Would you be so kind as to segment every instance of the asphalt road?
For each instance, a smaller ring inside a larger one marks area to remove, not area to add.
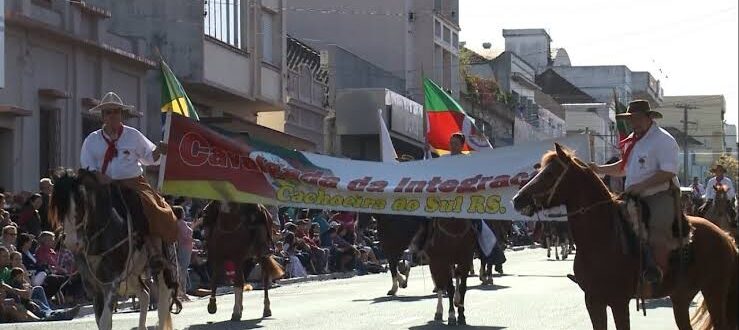
[[[244,314],[241,322],[229,322],[234,299],[232,295],[218,297],[218,312],[212,316],[206,312],[207,298],[186,303],[182,313],[173,317],[176,328],[197,330],[270,328],[277,329],[445,329],[447,304],[445,299],[444,322],[433,322],[436,300],[430,275],[426,267],[414,267],[411,272],[408,289],[401,289],[396,297],[389,297],[385,295],[391,284],[389,274],[370,275],[329,281],[297,283],[283,286],[270,291],[273,317],[261,319],[262,303],[262,291],[246,292],[244,296]],[[495,287],[481,287],[479,279],[472,277],[468,280],[469,289],[465,302],[468,329],[591,329],[580,289],[566,278],[566,274],[572,272],[572,262],[547,260],[544,249],[525,249],[507,252],[506,275],[495,279]],[[635,311],[635,302],[631,304],[632,329],[675,329],[670,300],[648,301],[648,316],[644,317]],[[32,323],[0,326],[4,328],[31,329],[56,329],[71,330],[95,328],[94,316],[87,316],[70,321]],[[121,313],[114,316],[114,329],[134,329],[137,325],[138,313]],[[156,323],[156,314],[150,311],[147,324],[152,328]],[[609,327],[613,328],[612,319]]]

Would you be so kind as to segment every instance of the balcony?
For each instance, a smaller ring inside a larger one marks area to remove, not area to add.
[[[328,85],[313,78],[314,76],[310,69],[304,67],[300,70],[288,69],[287,92],[290,101],[296,100],[317,107],[322,108],[327,105],[327,97]]]

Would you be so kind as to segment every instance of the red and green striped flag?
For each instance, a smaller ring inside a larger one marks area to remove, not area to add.
[[[450,152],[450,147],[449,142],[451,135],[458,132],[462,132],[467,140],[462,150],[467,152],[479,150],[492,147],[488,140],[482,135],[475,125],[473,120],[452,97],[434,82],[428,78],[424,78],[425,108],[427,119],[427,138],[429,146],[438,154],[446,154]]]

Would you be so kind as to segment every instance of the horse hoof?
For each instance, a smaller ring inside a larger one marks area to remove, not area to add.
[[[271,310],[264,310],[263,313],[263,318],[267,318],[272,316],[272,314]]]
[[[392,290],[391,290],[387,292],[387,295],[390,296],[395,296],[396,294],[396,292]]]
[[[458,325],[457,324],[457,320],[454,318],[449,318],[448,323],[447,321],[447,325],[452,326]]]
[[[399,287],[401,288],[405,288],[403,289],[407,288],[407,282],[402,282],[404,283],[400,283]]]
[[[436,313],[434,317],[434,320],[437,321],[442,321],[443,319],[443,317],[441,313]]]
[[[209,314],[215,314],[217,310],[217,306],[214,300],[211,300],[208,305],[207,308]]]
[[[232,316],[231,320],[234,321],[240,321],[241,319],[241,315],[242,317],[241,313],[233,313]]]
[[[466,324],[466,320],[465,316],[459,316],[457,322],[458,325],[468,325]]]
[[[556,256],[556,260],[560,260],[560,257],[558,256]]]

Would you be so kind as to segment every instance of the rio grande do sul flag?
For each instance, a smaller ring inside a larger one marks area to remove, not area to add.
[[[492,148],[488,140],[480,134],[472,118],[467,115],[462,108],[453,98],[434,82],[428,78],[424,78],[425,109],[427,118],[427,137],[429,146],[438,154],[446,154],[450,152],[449,142],[451,135],[457,132],[462,132],[465,136],[466,142],[462,149],[466,152]]]

